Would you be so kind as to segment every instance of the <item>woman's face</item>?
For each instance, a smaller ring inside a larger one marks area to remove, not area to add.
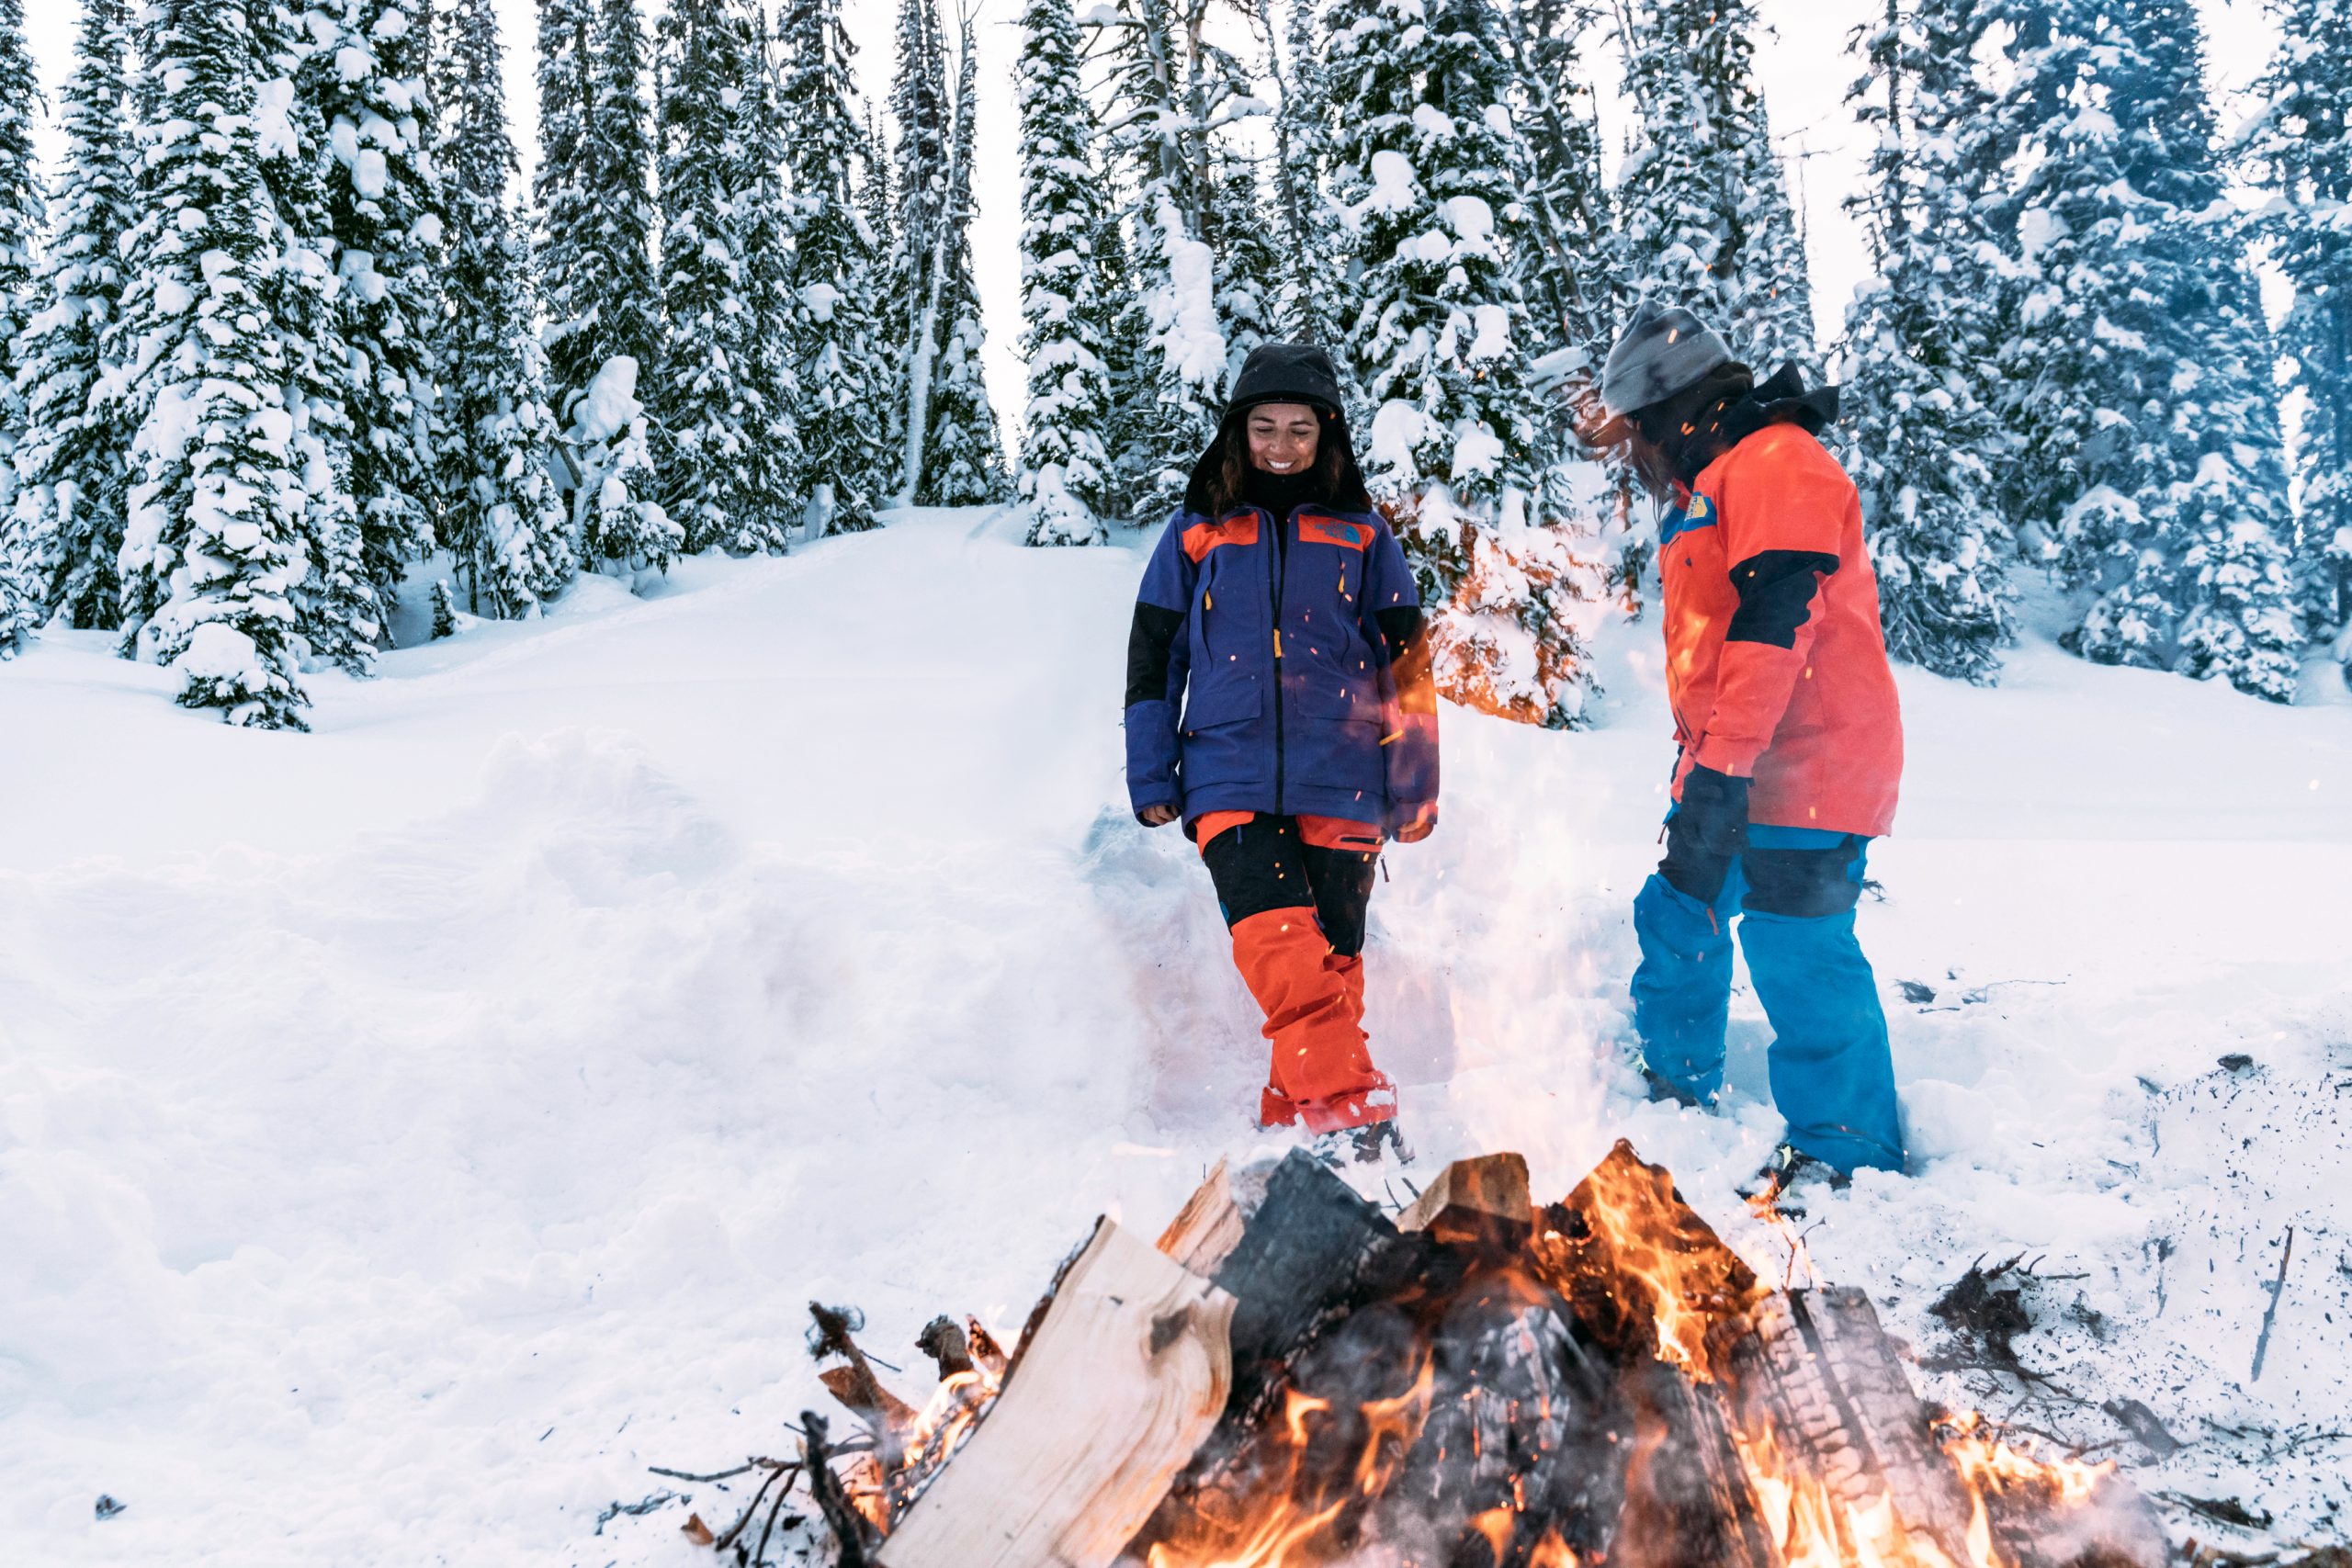
[[[1278,474],[1306,472],[1313,465],[1318,453],[1320,421],[1316,410],[1306,403],[1273,403],[1256,404],[1248,413],[1246,429],[1251,465],[1259,469]]]

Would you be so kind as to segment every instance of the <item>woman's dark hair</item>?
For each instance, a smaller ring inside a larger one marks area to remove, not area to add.
[[[1748,367],[1733,362],[1718,367],[1690,389],[1634,412],[1630,418],[1634,429],[1627,442],[1629,460],[1638,479],[1655,498],[1665,500],[1678,484],[1688,486],[1728,442],[1720,426],[1726,406],[1754,389],[1755,377]]]
[[[1245,504],[1250,489],[1250,464],[1247,425],[1249,410],[1238,410],[1225,421],[1212,447],[1207,470],[1207,498],[1210,516],[1221,516]],[[1315,408],[1319,421],[1317,449],[1307,493],[1311,499],[1329,503],[1340,490],[1346,439],[1343,424],[1332,412],[1309,404],[1301,405]]]

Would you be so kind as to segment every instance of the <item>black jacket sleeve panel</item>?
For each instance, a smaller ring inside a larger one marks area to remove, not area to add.
[[[1430,651],[1422,612],[1418,606],[1395,606],[1374,612],[1389,652],[1395,683],[1402,710],[1408,714],[1434,714],[1436,705]]]
[[[1130,706],[1139,702],[1167,700],[1170,665],[1175,640],[1183,629],[1186,613],[1139,602],[1135,609],[1129,642],[1125,705]]]
[[[1807,623],[1819,588],[1818,579],[1833,574],[1840,564],[1835,554],[1792,550],[1765,550],[1733,566],[1730,576],[1739,602],[1726,630],[1726,641],[1765,644],[1793,649],[1797,628]]]

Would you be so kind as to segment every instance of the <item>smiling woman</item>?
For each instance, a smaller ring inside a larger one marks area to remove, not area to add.
[[[1126,698],[1128,783],[1136,818],[1148,828],[1182,820],[1211,873],[1243,977],[1264,1012],[1273,1058],[1259,1116],[1267,1126],[1305,1122],[1333,1159],[1401,1154],[1392,1083],[1372,1065],[1363,1027],[1364,919],[1384,834],[1412,842],[1429,835],[1436,820],[1436,712],[1416,586],[1393,534],[1363,492],[1332,367],[1320,348],[1270,343],[1250,355],[1217,434],[1194,468],[1186,503],[1156,547],[1134,615]]]

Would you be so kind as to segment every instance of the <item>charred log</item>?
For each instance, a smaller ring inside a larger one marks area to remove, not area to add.
[[[1634,1435],[1626,1470],[1624,1508],[1617,1518],[1611,1561],[1635,1568],[1779,1568],[1780,1558],[1714,1387],[1697,1383],[1684,1372],[1654,1359],[1635,1360],[1624,1372],[1622,1389],[1634,1412]]]

